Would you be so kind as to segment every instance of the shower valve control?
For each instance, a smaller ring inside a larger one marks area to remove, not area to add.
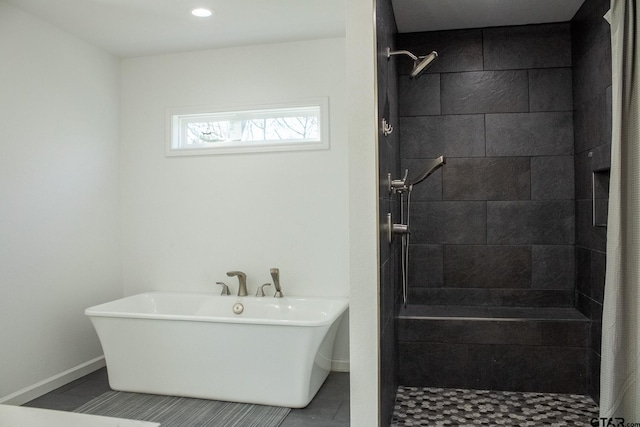
[[[392,218],[392,214],[387,212],[387,222],[386,226],[387,230],[388,242],[391,243],[393,238],[394,234],[402,235],[406,235],[410,234],[408,225],[402,224],[394,224]]]
[[[403,179],[396,180],[392,179],[391,175],[392,174],[388,173],[388,184],[389,184],[388,188],[390,194],[395,193],[402,193],[408,191],[408,186],[407,182],[408,174],[408,169],[406,169]]]

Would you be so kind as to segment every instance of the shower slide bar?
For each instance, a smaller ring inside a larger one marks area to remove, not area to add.
[[[408,275],[409,253],[410,223],[411,192],[414,186],[425,180],[437,170],[445,164],[446,160],[444,156],[441,156],[428,162],[426,168],[416,177],[412,179],[408,178],[408,169],[406,170],[403,178],[398,180],[393,180],[390,172],[388,175],[388,188],[390,194],[395,193],[400,194],[400,223],[393,223],[392,214],[387,212],[386,228],[388,241],[391,245],[394,235],[399,234],[402,238],[401,259],[402,269],[402,285],[403,303],[406,308],[408,293]],[[406,193],[406,215],[404,207],[405,204],[404,199]]]

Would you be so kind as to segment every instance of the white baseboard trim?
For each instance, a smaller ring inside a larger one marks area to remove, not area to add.
[[[331,371],[340,372],[349,372],[350,370],[349,360],[337,360],[333,359],[332,362],[331,367]]]
[[[21,405],[41,396],[99,369],[106,366],[104,356],[100,356],[89,361],[74,367],[61,373],[22,389],[5,397],[0,398],[0,404]]]

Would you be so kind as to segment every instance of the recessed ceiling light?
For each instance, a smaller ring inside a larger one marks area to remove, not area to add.
[[[192,15],[196,16],[197,17],[210,17],[213,13],[211,10],[203,8],[196,8],[191,11]]]

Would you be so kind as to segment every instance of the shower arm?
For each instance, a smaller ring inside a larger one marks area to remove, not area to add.
[[[420,58],[410,52],[406,50],[391,51],[391,50],[388,46],[387,49],[387,57],[389,60],[391,56],[396,55],[406,55],[410,57],[415,61],[418,61]]]
[[[387,52],[387,57],[389,60],[391,56],[398,55],[406,55],[410,57],[413,61],[418,61],[426,58],[432,55],[438,56],[436,51],[434,51],[427,55],[419,56],[417,56],[409,51],[405,50],[402,50],[392,51],[388,46],[386,50]]]

